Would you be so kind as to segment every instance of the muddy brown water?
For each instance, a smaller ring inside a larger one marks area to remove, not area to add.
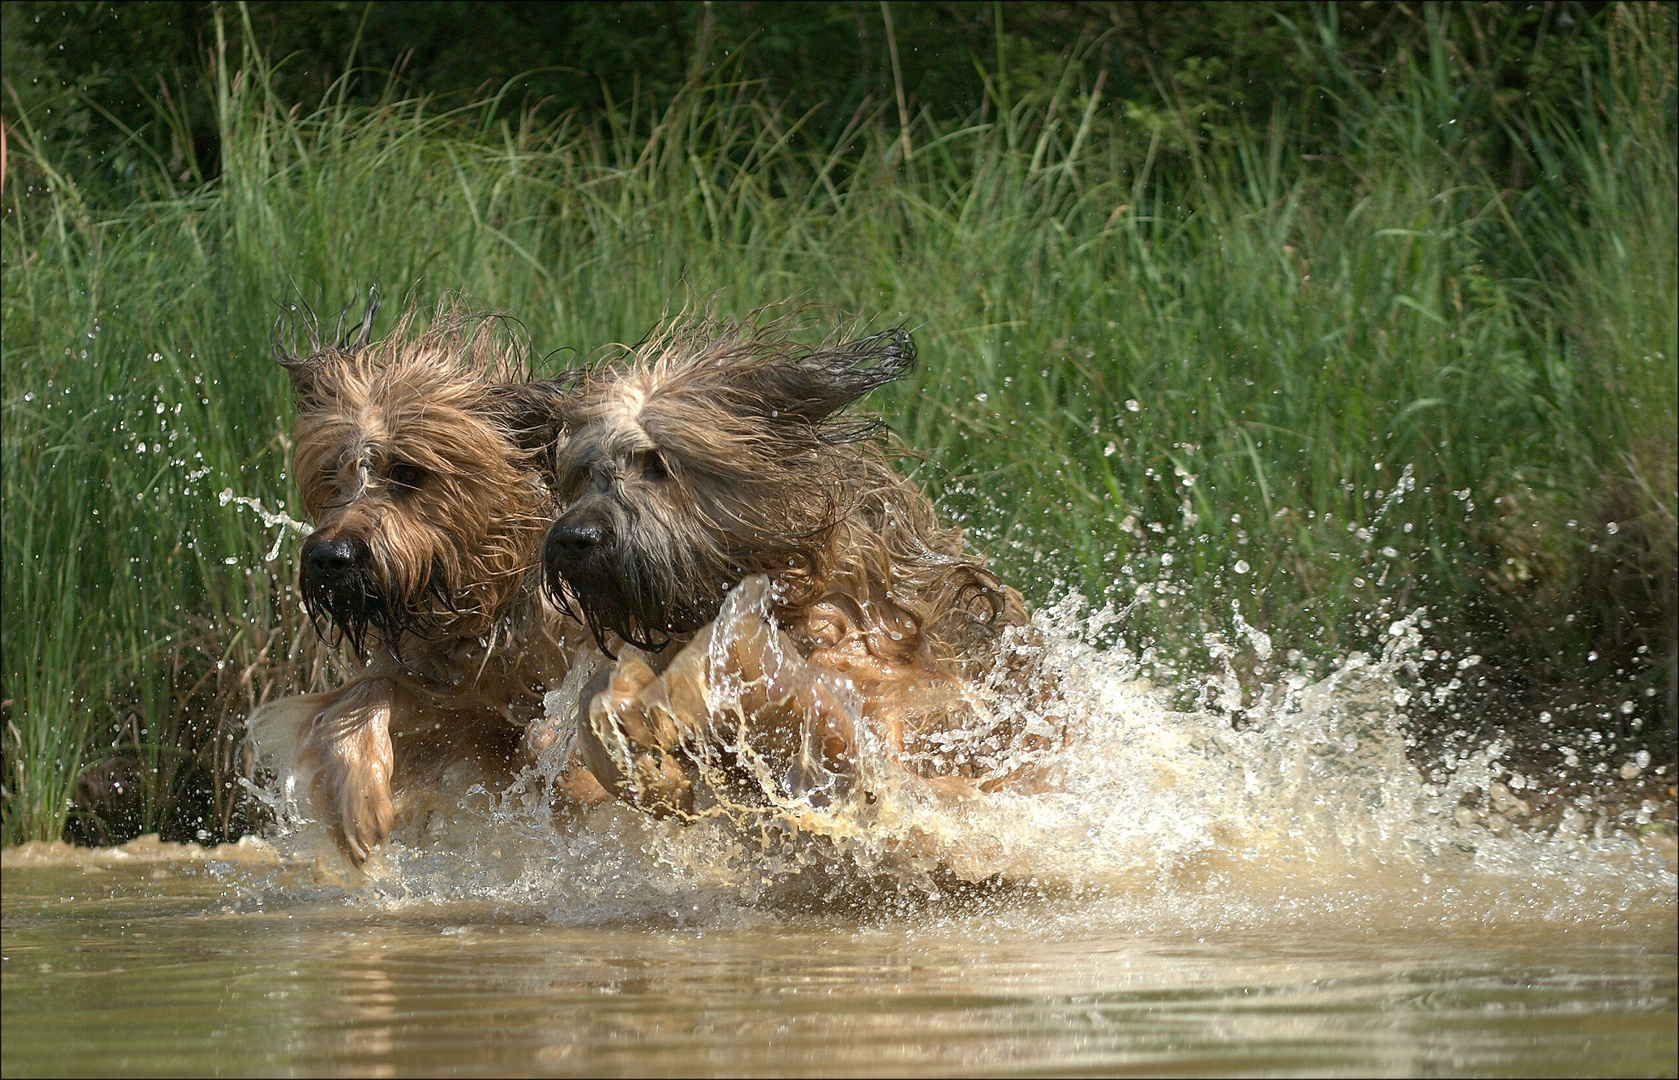
[[[3,874],[4,1075],[857,1074],[1673,1075],[1676,1067],[1676,946],[1674,908],[1653,891],[1632,898],[1582,894],[1574,913],[1477,918],[1460,906],[1432,918],[1408,896],[1359,889],[1269,896],[1247,905],[1007,889],[840,911],[713,907],[701,913],[661,910],[567,925],[539,907],[466,896],[415,899],[320,882],[310,866],[161,853],[130,858],[10,860]]]
[[[1535,795],[1558,799],[1551,776],[1523,775],[1492,745],[1472,746],[1424,776],[1409,759],[1394,652],[1315,683],[1282,678],[1241,731],[1219,716],[1176,711],[1117,655],[1065,645],[1063,692],[1090,720],[1055,792],[951,802],[874,777],[869,798],[731,808],[693,823],[657,822],[614,805],[562,822],[548,814],[541,769],[507,792],[464,791],[406,808],[397,834],[360,876],[288,804],[284,777],[271,795],[286,826],[273,840],[209,851],[140,841],[119,850],[9,849],[0,860],[0,978],[5,1076],[111,1074],[768,1075],[1186,1074],[1309,1075],[1675,1075],[1679,947],[1671,808],[1575,795],[1542,824]],[[1669,765],[1626,763],[1670,785]]]

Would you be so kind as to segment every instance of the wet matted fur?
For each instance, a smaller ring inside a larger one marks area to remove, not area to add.
[[[607,650],[636,645],[582,702],[578,733],[591,769],[616,794],[656,813],[691,807],[694,760],[718,749],[782,760],[788,784],[805,788],[817,772],[842,783],[853,765],[856,716],[917,775],[985,786],[1025,781],[1021,752],[1046,743],[985,706],[984,684],[1032,677],[1019,643],[1030,632],[1023,600],[964,547],[960,531],[940,526],[928,499],[894,470],[875,435],[879,422],[854,419],[846,410],[871,390],[906,374],[915,364],[914,344],[902,329],[858,337],[836,334],[819,347],[800,345],[791,321],[722,322],[691,316],[670,321],[623,360],[597,371],[565,399],[554,473],[561,512],[544,541],[545,582],[556,602],[573,607]]]
[[[552,384],[529,385],[522,348],[497,318],[445,301],[422,331],[413,309],[380,341],[371,341],[376,291],[353,338],[341,332],[324,344],[312,320],[305,326],[308,348],[275,346],[296,392],[294,474],[315,529],[301,547],[300,587],[304,605],[321,633],[338,636],[367,661],[364,673],[337,691],[274,702],[253,715],[250,728],[267,757],[309,786],[315,812],[358,865],[390,834],[403,790],[503,777],[534,750],[526,731],[541,716],[543,692],[563,677],[587,635],[542,595],[535,555],[555,509],[539,465],[553,439]],[[576,785],[585,796],[593,782],[581,775]]]

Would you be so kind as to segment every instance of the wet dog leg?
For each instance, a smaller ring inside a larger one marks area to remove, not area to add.
[[[584,690],[578,716],[578,745],[584,764],[605,789],[616,797],[660,817],[691,811],[693,803],[692,781],[675,756],[683,735],[676,718],[667,710],[652,709],[640,701],[641,692],[659,683],[651,669],[638,658],[626,657],[614,669],[598,674]]]
[[[300,771],[311,774],[310,791],[315,810],[341,847],[358,867],[365,862],[372,850],[387,839],[395,816],[391,785],[394,762],[390,731],[393,710],[404,706],[395,687],[385,678],[365,678],[352,683],[330,697],[314,716],[303,735],[298,760]]]
[[[848,779],[854,768],[855,728],[836,690],[818,667],[803,659],[791,639],[764,616],[760,599],[768,584],[762,577],[747,579],[718,619],[701,630],[658,677],[640,659],[628,658],[586,690],[578,734],[586,762],[610,792],[659,816],[692,809],[692,763],[697,759],[756,757],[771,764],[789,796],[804,797],[832,778]]]

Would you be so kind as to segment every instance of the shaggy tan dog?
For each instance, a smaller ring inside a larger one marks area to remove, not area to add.
[[[617,796],[657,815],[692,812],[699,775],[733,771],[745,789],[764,784],[819,802],[849,789],[856,772],[859,739],[876,739],[910,777],[962,791],[1041,783],[1037,762],[1059,740],[1062,724],[1037,706],[1007,703],[1004,688],[1040,681],[1023,600],[964,548],[959,531],[940,527],[928,499],[894,471],[872,437],[879,423],[846,418],[846,407],[914,366],[914,344],[902,330],[802,347],[787,322],[743,326],[680,318],[564,398],[555,472],[561,514],[547,533],[542,561],[555,602],[573,607],[608,651],[634,645],[585,695],[579,710],[579,741],[590,769]]]
[[[369,341],[378,295],[373,293],[356,337],[322,345],[311,321],[309,349],[275,347],[297,394],[294,471],[315,529],[302,546],[300,576],[302,599],[318,629],[340,635],[367,663],[363,674],[338,690],[275,701],[252,715],[251,730],[264,754],[308,786],[315,812],[358,866],[392,831],[401,791],[504,781],[552,736],[530,726],[541,717],[544,691],[561,680],[588,639],[580,626],[544,600],[535,563],[539,541],[555,510],[537,462],[553,439],[551,391],[526,385],[522,350],[499,331],[499,320],[443,305],[421,333],[410,310],[383,341]],[[586,773],[573,769],[565,794],[585,801],[605,796]]]

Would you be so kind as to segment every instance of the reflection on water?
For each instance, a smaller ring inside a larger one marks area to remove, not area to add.
[[[1202,923],[1111,896],[1055,897],[1021,889],[971,893],[928,904],[912,915],[804,914],[741,907],[687,927],[638,919],[566,925],[529,906],[480,900],[387,904],[316,882],[307,866],[128,861],[109,866],[9,866],[4,873],[4,1074],[127,1073],[847,1073],[1104,1072],[1673,1074],[1675,1067],[1675,928],[1672,905],[1645,904],[1614,919],[1470,920],[1457,928],[1379,915],[1361,922],[1285,902],[1267,919]]]
[[[1424,776],[1408,757],[1405,705],[1416,695],[1444,693],[1405,678],[1419,639],[1411,619],[1393,621],[1376,656],[1348,658],[1324,680],[1267,668],[1270,642],[1239,619],[1228,639],[1253,652],[1247,688],[1228,670],[1187,711],[1138,678],[1140,657],[1098,645],[1100,624],[1071,605],[1047,613],[1039,625],[1080,736],[1065,749],[1056,791],[964,800],[892,783],[888,763],[863,757],[868,792],[818,808],[790,798],[719,807],[694,824],[656,821],[615,805],[566,820],[551,815],[540,767],[507,792],[462,791],[407,819],[362,876],[302,822],[268,846],[212,853],[140,845],[123,854],[6,856],[3,907],[4,1073],[941,1073],[1026,1072],[1674,1074],[1676,1063],[1676,896],[1671,833],[1642,810],[1623,821],[1581,793],[1542,823],[1531,805],[1552,780],[1515,773],[1494,745],[1470,747]]]

